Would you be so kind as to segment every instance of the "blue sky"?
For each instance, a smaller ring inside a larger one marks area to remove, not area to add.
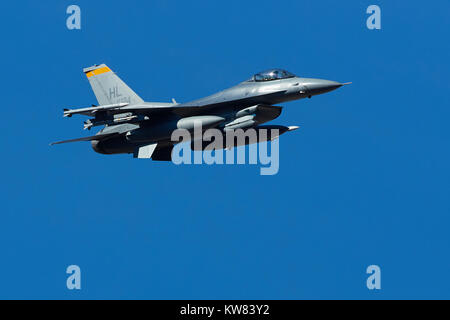
[[[0,22],[2,70],[2,181],[0,227],[1,258],[0,271],[0,298],[124,299],[281,299],[338,298],[342,299],[449,298],[450,201],[449,64],[449,1],[393,1],[126,1],[78,1],[24,1],[3,3]],[[273,67],[281,67],[301,76],[353,82],[351,86],[311,99],[285,103],[282,115],[271,123],[302,126],[299,130],[280,137],[280,172],[273,176],[260,176],[258,165],[177,166],[170,163],[135,160],[128,155],[106,156],[94,153],[87,142],[48,147],[51,141],[82,136],[82,117],[62,118],[62,107],[90,105],[97,102],[81,69],[96,63],[106,63],[146,101],[189,101],[218,91],[250,77],[254,72]],[[82,30],[70,32],[66,27],[66,7],[72,3],[82,7]],[[82,271],[82,291],[66,290],[66,266],[78,264]],[[381,266],[382,290],[370,292],[366,287],[366,267],[372,264]],[[366,29],[366,9],[371,3],[381,6],[382,30],[373,31]]]

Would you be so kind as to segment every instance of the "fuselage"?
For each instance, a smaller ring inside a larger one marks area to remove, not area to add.
[[[221,91],[209,96],[186,103],[177,104],[177,107],[192,108],[192,113],[188,116],[173,114],[155,118],[133,125],[128,124],[104,127],[98,134],[116,130],[127,132],[126,134],[103,141],[92,141],[92,145],[95,151],[108,154],[115,153],[132,153],[138,145],[157,141],[158,145],[170,144],[170,136],[173,131],[180,128],[191,130],[194,121],[200,121],[204,123],[204,129],[215,127],[222,130],[226,128],[244,128],[253,127],[274,119],[280,115],[281,108],[266,108],[262,106],[273,106],[280,103],[310,97],[331,91],[342,86],[342,84],[334,81],[308,78],[300,78],[278,68],[257,74],[250,79],[230,88]],[[239,118],[244,120],[239,122]]]
[[[270,81],[258,82],[250,79],[230,88],[221,91],[212,95],[183,104],[185,106],[205,106],[224,107],[231,105],[238,107],[246,107],[251,105],[262,104],[273,105],[279,103],[300,99],[331,91],[343,85],[334,81],[318,79],[294,77],[283,79],[275,79]]]

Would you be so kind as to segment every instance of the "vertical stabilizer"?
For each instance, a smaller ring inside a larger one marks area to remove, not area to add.
[[[144,102],[134,91],[130,88],[108,67],[104,64],[97,65],[83,69],[83,71],[86,75],[88,79],[99,105],[104,105],[122,103],[136,104]]]

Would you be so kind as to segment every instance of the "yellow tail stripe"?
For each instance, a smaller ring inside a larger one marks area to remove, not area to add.
[[[88,78],[92,76],[97,75],[111,71],[107,66],[100,68],[87,72],[86,75]]]

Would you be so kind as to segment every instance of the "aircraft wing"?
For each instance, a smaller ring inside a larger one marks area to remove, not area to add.
[[[67,140],[60,141],[54,142],[49,145],[52,145],[66,143],[81,141],[104,140],[103,139],[109,138],[113,136],[119,135],[121,133],[108,133],[104,134],[101,134],[79,138]]]

